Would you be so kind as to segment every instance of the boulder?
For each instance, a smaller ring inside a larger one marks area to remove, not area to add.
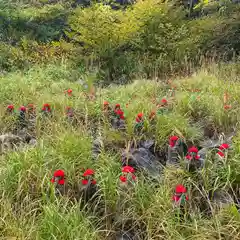
[[[122,154],[122,164],[123,166],[128,165],[138,170],[145,170],[149,172],[149,173],[152,177],[156,177],[160,175],[162,171],[163,166],[160,163],[158,158],[150,151],[150,147],[152,147],[154,143],[153,141],[149,140],[145,141],[147,142],[142,142],[138,148],[130,148],[130,150],[129,151],[125,150]]]

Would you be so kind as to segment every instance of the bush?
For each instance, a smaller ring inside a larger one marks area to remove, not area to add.
[[[145,1],[140,1],[124,11],[114,11],[108,6],[101,4],[95,4],[88,8],[77,8],[72,16],[69,17],[69,23],[71,30],[67,36],[81,45],[82,53],[93,57],[94,61],[98,63],[100,68],[100,77],[107,83],[112,82],[125,83],[140,74],[146,77],[150,78],[154,76],[163,76],[172,72],[189,71],[189,68],[199,65],[204,57],[213,57],[218,55],[230,59],[235,51],[239,51],[240,47],[235,36],[239,36],[239,16],[232,10],[218,12],[209,16],[204,16],[200,18],[192,20],[186,19],[186,14],[184,9],[156,0],[149,0]],[[235,18],[229,18],[229,11],[236,15]],[[227,4],[226,9],[233,7]]]

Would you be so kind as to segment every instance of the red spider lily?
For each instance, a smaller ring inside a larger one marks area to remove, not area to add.
[[[165,105],[169,102],[164,98],[161,100],[161,102],[164,106]]]
[[[69,94],[67,95],[72,96],[72,89],[69,89],[65,91],[64,90],[65,94]]]
[[[181,198],[183,194],[185,194],[186,194],[187,190],[182,184],[178,184],[180,185],[177,185],[175,189],[175,193],[173,197],[172,198],[173,201],[178,202]],[[187,195],[185,195],[185,198],[188,202],[189,198]]]
[[[178,202],[180,200],[181,196],[174,195],[172,198],[173,201]],[[189,198],[188,195],[186,195],[186,199],[188,202]]]
[[[64,177],[65,176],[65,172],[62,170],[57,170],[55,171],[53,176],[56,177]]]
[[[94,185],[98,184],[96,183],[98,182],[94,179],[90,182]]]
[[[117,116],[121,119],[125,119],[124,116],[124,112],[120,109],[114,111]]]
[[[200,158],[200,156],[198,155],[194,156],[194,157],[188,154],[186,157],[186,159],[191,160],[194,158],[195,160],[199,160]]]
[[[60,178],[59,179],[57,183],[61,185],[63,185],[65,183],[64,176],[65,178],[65,174],[63,170],[56,170],[53,175],[53,178],[51,180],[52,183],[55,183],[56,182],[56,178]]]
[[[26,107],[25,106],[21,106],[19,110],[23,112],[26,112]]]
[[[186,157],[186,159],[191,160],[194,158],[195,160],[199,160],[200,158],[199,154],[198,156],[197,153],[198,155],[198,149],[197,148],[193,146],[194,147],[192,147],[188,149],[188,153]],[[196,154],[196,155],[192,156],[192,153]]]
[[[50,104],[46,103],[45,103],[42,108],[42,111],[49,112],[51,112],[51,109]]]
[[[189,148],[188,151],[190,153],[198,153],[198,149],[197,148],[193,146],[194,147]]]
[[[121,175],[119,178],[121,182],[126,183],[127,181],[127,177],[125,175]],[[132,180],[135,181],[136,181],[136,177],[132,172],[131,174]]]
[[[81,179],[82,185],[87,185],[88,184],[88,180],[86,179],[82,179],[82,181]]]
[[[231,109],[231,105],[224,105],[224,109],[227,110]]]
[[[177,136],[171,136],[169,139],[169,143],[170,147],[174,147],[176,143],[176,141],[180,138]]]
[[[94,175],[94,170],[90,169],[88,169],[83,173],[83,177],[90,176]]]
[[[124,112],[120,109],[119,109],[115,111],[116,114],[120,116],[124,114]]]
[[[28,104],[27,108],[28,106],[28,109],[29,112],[34,112],[35,111],[35,107],[34,104]]]
[[[115,106],[115,110],[120,109],[120,104],[116,104]]]
[[[138,122],[138,123],[142,121],[143,119],[142,120],[143,116],[143,113],[139,113],[136,118],[136,122]]]
[[[48,108],[50,108],[50,104],[46,103],[43,105],[43,107]]]
[[[219,157],[224,157],[225,155],[223,152],[219,151],[218,150],[217,155],[221,156]]]
[[[223,144],[218,148],[221,150],[229,149],[230,146],[228,146],[230,145],[225,143]]]
[[[121,182],[122,182],[126,183],[127,181],[127,180],[126,176],[122,176],[124,175],[120,176],[120,178],[119,178]]]
[[[227,144],[225,143],[223,144],[217,149],[221,150],[217,152],[217,155],[221,157],[225,157],[224,150],[229,149],[230,146]]]
[[[14,105],[8,105],[7,108],[7,110],[12,111],[14,110]]]
[[[183,185],[179,184],[180,185],[177,185],[175,189],[175,193],[186,193],[187,191],[187,190]]]
[[[133,167],[129,166],[125,166],[122,168],[122,172],[125,173],[134,173],[135,171]]]
[[[136,181],[136,176],[133,174],[131,175],[133,180]]]

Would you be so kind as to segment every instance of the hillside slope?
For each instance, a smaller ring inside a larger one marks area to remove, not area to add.
[[[234,138],[228,158],[217,169],[211,158],[204,170],[197,174],[190,174],[182,168],[167,167],[161,175],[153,181],[140,172],[136,172],[137,180],[133,188],[124,193],[118,186],[121,173],[120,149],[129,145],[130,141],[142,138],[155,140],[158,148],[163,149],[167,146],[169,136],[176,135],[184,138],[189,145],[197,144],[206,137],[206,132],[211,128],[218,134],[223,132],[227,134],[238,130],[240,98],[239,64],[228,64],[204,69],[188,78],[182,79],[172,79],[171,84],[147,80],[138,80],[126,86],[111,86],[106,89],[96,89],[96,99],[85,98],[88,91],[79,83],[78,75],[65,65],[57,66],[35,67],[24,73],[20,72],[10,73],[0,79],[1,119],[1,132],[5,133],[11,130],[14,120],[5,117],[6,106],[13,103],[17,110],[20,105],[35,104],[39,115],[43,103],[49,103],[54,111],[52,119],[39,119],[36,128],[37,146],[7,153],[2,155],[0,170],[1,174],[0,189],[1,194],[0,217],[0,234],[2,239],[116,239],[115,232],[120,233],[121,228],[139,235],[133,239],[239,239],[240,225],[239,213],[234,205],[218,210],[212,205],[212,217],[203,213],[199,204],[199,199],[202,195],[209,202],[207,193],[219,188],[228,191],[239,183],[239,157],[240,141],[238,133]],[[87,207],[80,211],[78,203],[73,203],[66,197],[59,198],[49,197],[48,192],[53,172],[58,169],[64,169],[69,184],[80,182],[83,169],[92,168],[97,172],[95,177],[100,190],[102,202],[94,210]],[[112,105],[119,103],[124,111],[127,125],[127,132],[114,131],[100,120],[104,101],[109,101]],[[184,184],[188,189],[190,207],[188,207],[184,219],[178,217],[172,205],[172,195],[177,184]],[[157,116],[155,125],[148,122],[147,118],[151,111],[156,111],[156,104],[166,97],[171,108],[168,114]],[[92,142],[98,135],[102,136],[106,145],[97,161],[92,160]],[[132,129],[138,112],[144,113],[146,121],[144,134],[137,136]],[[73,125],[66,121],[65,110],[67,106],[74,107],[79,124]],[[112,215],[119,211],[119,198],[123,195],[121,211],[117,219],[112,220]],[[171,96],[169,90],[172,86],[175,90],[175,95]],[[72,96],[68,96],[65,91],[72,88]],[[229,97],[224,99],[226,92]]]

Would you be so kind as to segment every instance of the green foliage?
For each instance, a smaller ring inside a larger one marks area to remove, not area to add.
[[[146,1],[138,1],[132,5],[123,9],[116,10],[112,9],[112,1],[106,1],[98,3],[92,2],[89,7],[79,6],[73,9],[74,1],[53,1],[49,3],[42,1],[34,1],[29,4],[25,2],[2,1],[0,13],[0,47],[2,51],[0,62],[1,68],[9,71],[14,68],[24,68],[35,64],[46,63],[50,61],[61,61],[69,58],[76,67],[80,65],[86,69],[97,70],[99,82],[104,84],[115,83],[127,83],[139,75],[148,78],[165,76],[177,72],[184,73],[190,73],[206,59],[219,58],[226,60],[236,57],[239,53],[240,46],[238,41],[240,32],[239,6],[228,1],[215,3],[216,9],[204,14],[200,14],[198,18],[192,19],[186,16],[187,10],[172,2],[164,3],[159,0],[148,0]],[[207,8],[212,4],[208,3]]]
[[[99,62],[100,70],[100,77],[108,82],[116,82],[123,83],[134,77],[139,73],[148,77],[165,74],[178,71],[189,70],[186,67],[190,62],[193,67],[201,63],[203,57],[220,55],[230,59],[239,48],[239,44],[236,41],[233,36],[239,35],[239,20],[237,15],[234,19],[228,17],[227,11],[193,20],[186,19],[184,10],[156,0],[149,0],[147,1],[139,1],[130,8],[128,8],[124,11],[114,11],[109,6],[100,4],[95,4],[86,9],[78,8],[74,11],[73,15],[69,17],[69,24],[71,31],[67,33],[68,37],[81,44],[82,53],[92,56],[95,61]],[[233,14],[237,13],[237,6],[235,11],[231,10]],[[229,4],[226,8],[230,8]]]

